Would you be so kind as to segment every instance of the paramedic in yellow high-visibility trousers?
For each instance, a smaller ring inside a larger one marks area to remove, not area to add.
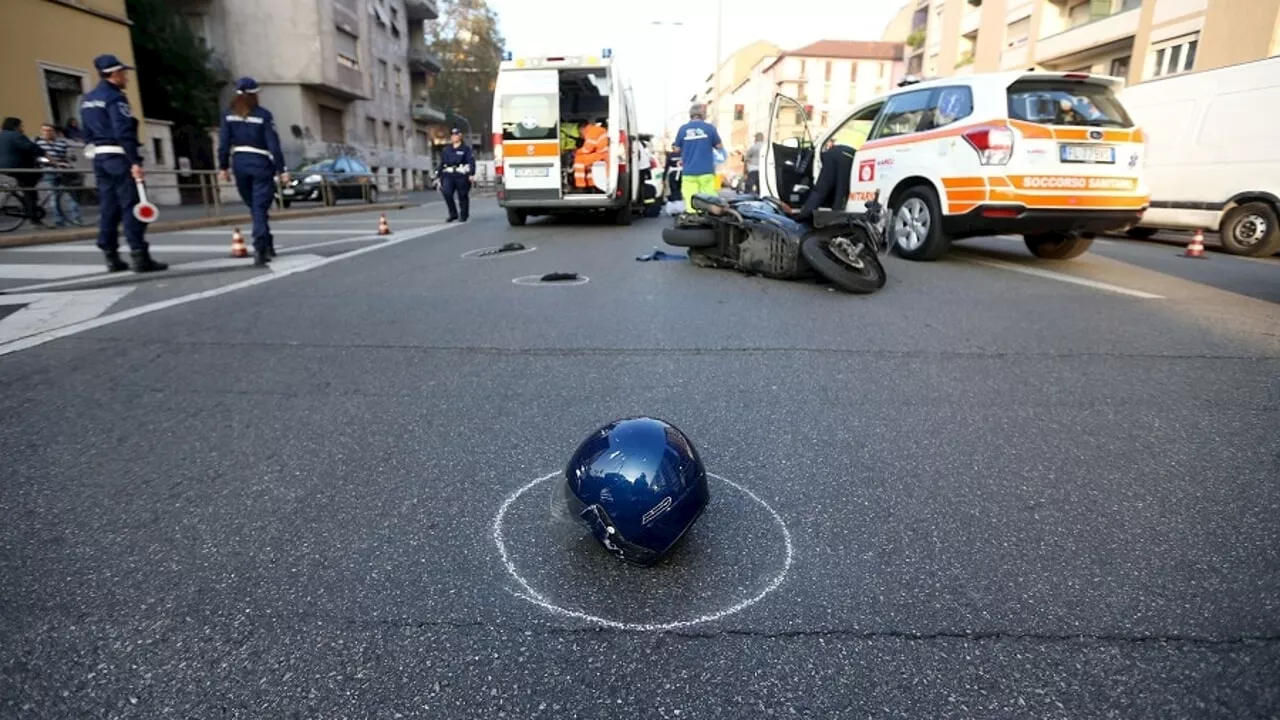
[[[692,206],[692,197],[697,193],[717,194],[715,150],[723,150],[721,139],[715,127],[704,120],[705,108],[698,103],[690,108],[690,120],[677,131],[673,144],[673,151],[681,156],[682,164],[681,190],[686,213],[698,212]]]

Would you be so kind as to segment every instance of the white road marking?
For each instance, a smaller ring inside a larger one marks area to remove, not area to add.
[[[0,343],[5,343],[36,334],[52,327],[58,327],[89,320],[97,317],[134,290],[134,286],[72,292],[8,295],[0,295],[0,305],[28,305],[0,320]]]
[[[46,245],[5,249],[5,253],[51,253],[58,254],[91,253],[101,254],[101,250],[94,245]],[[212,244],[198,245],[169,244],[161,242],[150,242],[150,248],[154,255],[164,252],[175,253],[228,253],[229,243],[225,246]]]
[[[794,549],[790,531],[780,515],[774,508],[748,488],[721,476],[711,473],[706,475],[721,481],[741,492],[766,509],[780,529],[785,548],[783,567],[760,592],[727,608],[686,620],[663,623],[637,623],[614,620],[559,606],[539,593],[520,575],[508,553],[503,535],[505,517],[511,505],[524,494],[538,485],[559,476],[561,472],[554,472],[529,482],[505,498],[493,520],[491,533],[505,568],[522,589],[516,595],[557,615],[583,620],[619,630],[658,632],[675,630],[718,620],[751,607],[778,588],[785,580],[793,563]]]
[[[353,230],[345,229],[320,228],[312,229],[276,229],[272,228],[271,235],[311,235],[334,234],[350,234]],[[223,235],[230,237],[233,228],[242,226],[227,225],[223,227],[207,228],[167,232],[166,235]],[[246,232],[245,237],[246,243],[251,244],[252,240]]]
[[[1145,299],[1164,299],[1164,296],[1102,282],[1087,279],[1043,269],[995,260],[983,259],[965,255],[963,259],[973,263],[1011,271],[1071,284],[1079,285],[1109,292]]]
[[[277,273],[296,271],[297,268],[314,264],[326,259],[322,256],[313,254],[301,254],[280,255],[272,259],[268,266],[271,271]]]
[[[217,269],[248,264],[252,261],[246,258],[228,258],[229,247],[213,246],[206,246],[206,252],[224,257],[176,264],[170,267],[179,270],[192,269]],[[96,282],[114,274],[104,271],[100,271],[94,274],[67,280],[21,286],[3,291],[10,293],[63,289]],[[284,257],[293,252],[346,243],[383,240],[391,236],[368,235],[319,242],[294,246],[278,246],[279,257]],[[161,256],[166,250],[165,246],[156,244],[151,247]]]
[[[441,224],[389,236],[387,241],[305,264],[298,264],[275,272],[261,273],[242,281],[203,291],[140,306],[116,313],[56,328],[11,342],[0,343],[0,355],[16,352],[43,344],[54,340],[150,313],[207,298],[215,297],[276,280],[298,273],[309,271],[326,265],[396,245],[447,229],[452,226]]]
[[[52,279],[86,275],[100,272],[104,266],[97,264],[90,265],[80,264],[42,264],[8,263],[0,265],[0,278],[25,279]]]

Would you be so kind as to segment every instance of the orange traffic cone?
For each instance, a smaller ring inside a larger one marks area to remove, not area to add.
[[[1203,259],[1206,257],[1203,243],[1203,231],[1198,229],[1194,234],[1182,257],[1197,259]]]
[[[384,213],[380,217],[378,227],[378,235],[388,235],[392,233]]]
[[[233,229],[231,253],[231,258],[244,258],[249,256],[249,254],[243,237],[238,227]]]

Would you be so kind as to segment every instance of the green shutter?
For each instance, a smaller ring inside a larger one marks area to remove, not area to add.
[[[1112,0],[1090,0],[1091,5],[1090,10],[1090,19],[1096,19],[1106,17],[1112,14]]]

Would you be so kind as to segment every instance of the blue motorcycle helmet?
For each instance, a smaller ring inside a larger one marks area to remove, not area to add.
[[[645,567],[655,565],[670,553],[705,510],[710,498],[705,466],[691,441],[681,430],[662,420],[644,416],[616,420],[596,430],[579,445],[552,489],[552,515],[584,526],[601,546],[624,562]]]

